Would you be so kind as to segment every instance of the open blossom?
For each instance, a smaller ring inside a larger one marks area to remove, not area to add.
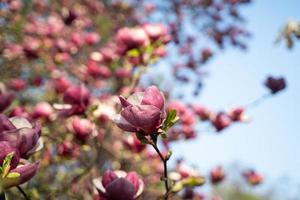
[[[139,178],[137,173],[135,172],[131,172],[127,173],[123,171],[115,171],[107,170],[102,177],[94,179],[93,182],[98,191],[99,191],[100,195],[104,197],[104,199],[111,200],[134,200],[138,198],[140,196],[144,189],[144,185],[143,181]]]
[[[118,127],[125,131],[134,132],[140,132],[146,135],[148,135],[158,130],[162,122],[165,117],[165,100],[163,95],[156,86],[150,86],[143,92],[137,92],[130,96],[126,99],[120,96],[120,101],[123,109],[119,115],[115,116],[114,120]]]
[[[270,89],[271,93],[274,94],[286,88],[286,84],[285,79],[281,77],[277,78],[273,77],[269,76],[265,82],[265,86]]]
[[[28,120],[24,118],[18,117],[7,118],[6,116],[1,114],[0,117],[0,141],[7,141],[13,146],[18,149],[19,152],[21,157],[24,158],[28,157],[29,155],[42,148],[43,144],[41,137],[40,139],[40,134],[41,128],[39,124],[33,124],[28,121]]]

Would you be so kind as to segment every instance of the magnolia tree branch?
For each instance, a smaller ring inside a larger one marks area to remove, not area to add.
[[[6,200],[6,197],[4,192],[1,192],[0,195],[0,200]]]
[[[165,184],[165,190],[166,190],[165,192],[164,199],[167,200],[169,195],[169,189],[170,191],[168,180],[168,174],[167,161],[168,161],[161,153],[159,149],[156,144],[152,144],[154,143],[151,144],[159,156],[162,162],[163,162],[164,168],[164,175],[163,180]]]

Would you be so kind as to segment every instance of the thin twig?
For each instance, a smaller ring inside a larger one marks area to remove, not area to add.
[[[156,144],[152,143],[151,144],[159,156],[163,163],[164,167],[164,177],[165,189],[166,191],[164,197],[165,200],[168,200],[169,194],[169,192],[170,188],[169,190],[168,178],[168,174],[167,161],[161,153]]]
[[[20,186],[17,186],[17,188],[19,191],[23,196],[26,200],[30,200],[30,199],[25,192]]]
[[[0,195],[0,200],[6,200],[6,196],[4,192],[1,192]]]

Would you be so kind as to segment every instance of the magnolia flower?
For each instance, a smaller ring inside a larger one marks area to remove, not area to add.
[[[221,166],[217,166],[219,167],[216,167],[213,169],[212,170],[210,173],[210,179],[213,184],[217,184],[224,180],[225,176],[225,173],[222,167]]]
[[[24,158],[28,157],[29,155],[41,149],[43,145],[42,139],[40,137],[41,126],[38,124],[32,124],[27,120],[25,118],[17,117],[8,118],[4,115],[0,114],[0,141],[7,141],[13,146],[18,149],[19,152],[21,157]]]
[[[19,166],[15,167],[12,165],[11,165],[9,170],[5,176],[3,177],[2,178],[2,182],[0,182],[0,189],[8,189],[8,188],[20,185],[28,181],[33,178],[33,177],[36,173],[38,169],[39,164],[38,162],[34,163],[28,163],[27,161],[23,160],[21,160],[18,165]],[[3,161],[1,162],[0,160],[0,165],[4,164],[3,163]],[[0,143],[1,145],[1,141]]]
[[[59,93],[63,93],[69,88],[71,84],[70,81],[63,76],[62,76],[58,78],[54,78],[52,81],[52,85],[51,86]]]
[[[26,88],[27,84],[25,81],[25,80],[18,78],[14,79],[11,79],[9,83],[9,87],[13,90],[18,91],[18,92],[24,90]]]
[[[265,82],[265,86],[270,89],[271,93],[274,94],[286,88],[286,84],[285,79],[281,77],[277,78],[273,77],[269,76]]]
[[[245,172],[244,171],[243,175],[247,182],[252,185],[255,186],[260,184],[260,182],[261,184],[263,180],[263,176],[255,171],[253,170],[249,170]]]
[[[7,92],[5,89],[4,84],[3,86],[0,82],[0,112],[4,111],[9,105],[10,107],[10,105],[14,99],[14,94],[10,92]]]
[[[201,59],[202,63],[204,63],[210,59],[213,55],[213,54],[210,48],[206,48],[202,49],[201,55]]]
[[[72,132],[73,132],[75,137],[79,140],[83,142],[91,135],[94,130],[94,125],[90,120],[86,119],[82,119],[78,117],[74,117],[71,122],[71,126],[70,128]]]
[[[90,92],[83,86],[71,86],[73,87],[69,87],[64,93],[64,95],[63,99],[65,103],[71,105],[71,108],[67,111],[69,111],[69,114],[82,114],[86,109],[89,104],[90,100]]]
[[[143,27],[145,31],[152,40],[164,39],[164,37],[166,37],[168,33],[167,27],[162,24],[158,23],[159,24],[151,24],[147,23],[149,24],[144,24]]]
[[[159,91],[157,87],[153,86],[149,86],[144,92],[137,92],[130,96],[126,99],[120,96],[120,101],[123,109],[120,114],[115,116],[114,121],[117,125],[117,126],[125,131],[134,132],[140,132],[146,135],[148,135],[158,130],[158,129],[165,117],[165,100],[163,94]]]
[[[242,107],[238,107],[231,109],[228,113],[228,115],[232,121],[238,121],[242,122],[246,120],[245,111],[246,110]]]
[[[202,120],[208,120],[212,114],[212,112],[207,108],[203,106],[199,105],[195,105],[194,107],[193,105],[193,110],[195,114],[199,116],[201,119]]]
[[[61,156],[73,158],[75,158],[80,154],[80,150],[78,145],[75,143],[69,140],[64,140],[63,142],[59,144],[58,149],[58,154]]]
[[[20,117],[27,118],[27,119],[29,118],[29,114],[27,110],[26,111],[26,107],[22,106],[18,106],[14,107],[11,111],[9,115],[9,117],[17,117],[15,116]]]
[[[49,103],[45,102],[41,102],[37,104],[34,109],[32,115],[35,118],[40,118],[49,119],[51,115],[52,115],[54,111],[52,107]]]
[[[86,67],[87,73],[91,76],[95,78],[101,78],[106,79],[111,77],[112,73],[108,67],[103,65],[100,65],[96,62],[91,60],[87,63]]]
[[[150,42],[148,35],[144,29],[139,27],[134,27],[136,28],[124,28],[120,29],[117,33],[116,38],[117,45],[119,49],[118,50],[121,54],[131,49],[143,47],[148,45]]]
[[[127,173],[123,171],[113,171],[109,170],[105,172],[105,173],[102,177],[94,179],[93,182],[99,193],[109,200],[134,200],[138,198],[140,196],[144,189],[144,185],[143,181],[139,178],[137,173],[135,172],[131,172]]]
[[[212,119],[212,123],[215,128],[217,131],[218,132],[219,132],[226,128],[231,124],[231,120],[229,116],[225,113],[221,112],[219,113]]]

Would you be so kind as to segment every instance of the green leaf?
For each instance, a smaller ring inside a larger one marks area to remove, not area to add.
[[[148,144],[149,143],[147,139],[142,133],[138,132],[137,131],[136,135],[139,140],[142,144]]]
[[[177,182],[172,188],[172,192],[177,193],[181,191],[184,187],[182,183],[183,182]]]
[[[169,160],[172,155],[173,152],[170,150],[169,150],[167,155],[165,159],[168,160]]]
[[[205,178],[203,177],[190,177],[182,180],[182,184],[186,187],[194,187],[203,185],[205,182]]]
[[[12,153],[7,154],[3,162],[2,167],[2,176],[3,178],[7,176],[10,170],[10,167],[11,161],[14,155],[14,152],[10,152]]]
[[[2,167],[3,169],[9,166],[10,166],[11,161],[14,155],[14,152],[10,152],[12,153],[7,154],[3,162]]]
[[[173,119],[175,119],[177,111],[175,109],[171,109],[173,110],[168,111],[166,119],[166,123],[170,123]]]
[[[137,49],[132,49],[128,51],[127,54],[128,56],[133,57],[137,57],[141,54],[140,53]]]
[[[162,130],[163,129],[165,131],[169,128],[173,126],[179,119],[179,117],[177,117],[177,111],[174,109],[170,110],[169,110],[167,114],[167,116],[163,124]]]
[[[5,177],[10,178],[16,178],[20,177],[20,174],[16,172],[12,172],[10,173]]]

